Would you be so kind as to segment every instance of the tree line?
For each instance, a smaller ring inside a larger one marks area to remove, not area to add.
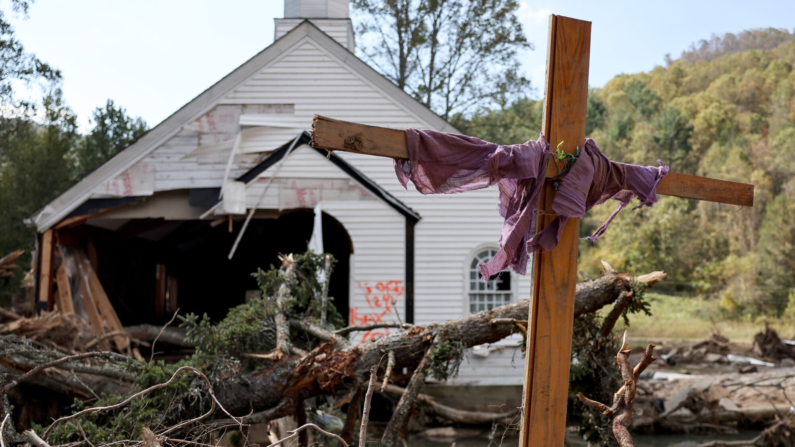
[[[707,41],[682,53],[682,57],[643,73],[618,75],[601,88],[590,89],[586,132],[611,159],[636,164],[655,165],[660,158],[675,171],[755,184],[754,208],[742,208],[664,196],[654,208],[622,213],[599,242],[581,242],[580,269],[590,276],[598,273],[598,260],[607,259],[615,268],[631,271],[662,269],[670,274],[664,285],[669,292],[718,299],[725,317],[795,316],[795,71],[795,41],[787,30],[765,29],[713,38],[711,49]],[[460,114],[452,120],[465,133],[503,144],[536,139],[541,128],[542,102],[524,97],[501,108],[482,108],[468,116]],[[590,234],[616,207],[610,202],[591,211],[582,223],[582,235]]]
[[[32,251],[35,247],[35,229],[26,226],[24,220],[47,203],[140,137],[149,129],[142,119],[129,117],[124,108],[110,100],[94,110],[90,119],[91,130],[85,134],[80,133],[76,115],[65,102],[61,88],[64,74],[27,51],[17,37],[5,11],[0,8],[0,256],[17,249],[27,250],[17,263],[26,270],[30,264]],[[5,287],[0,287],[0,304],[6,305],[12,294],[21,295],[19,283],[23,275],[18,274],[5,281]],[[12,0],[10,12],[26,18],[30,2],[23,0]],[[40,96],[37,100],[19,99],[17,89],[24,85]]]

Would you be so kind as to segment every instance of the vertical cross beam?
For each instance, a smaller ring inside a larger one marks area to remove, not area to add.
[[[530,305],[526,357],[520,447],[563,447],[566,430],[566,415],[573,326],[579,227],[579,219],[569,219],[557,247],[549,252],[536,254],[533,269],[534,283]],[[587,105],[590,38],[591,23],[554,15],[550,19],[544,112],[542,127],[545,136],[553,148],[563,141],[561,148],[568,153],[573,153],[584,144]],[[556,217],[551,207],[556,189],[551,181],[547,181],[540,202],[541,213],[537,223],[539,232]],[[555,167],[551,165],[547,177],[555,176]]]

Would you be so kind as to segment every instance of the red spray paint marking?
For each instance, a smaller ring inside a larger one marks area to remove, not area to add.
[[[357,284],[364,292],[369,309],[362,312],[358,307],[351,308],[349,314],[350,325],[363,325],[375,323],[381,323],[386,315],[394,314],[393,303],[396,303],[405,290],[402,285],[402,281],[388,281],[386,282],[378,282],[373,289],[368,282],[358,282]],[[390,334],[388,328],[370,330],[364,333],[360,343]]]

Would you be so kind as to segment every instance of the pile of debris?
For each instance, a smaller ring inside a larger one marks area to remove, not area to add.
[[[679,363],[729,363],[728,356],[730,353],[730,341],[719,333],[713,332],[708,338],[691,346],[680,348],[673,348],[661,357],[670,365],[675,365]]]
[[[68,326],[72,315],[78,315],[77,304],[102,312],[100,323],[106,324],[108,316],[97,299],[105,299],[89,265],[79,253],[65,253],[55,275],[60,278],[56,311],[33,321],[20,319],[6,325],[18,333],[41,339],[36,341],[13,334],[0,336],[0,365],[13,380],[1,389],[5,392],[25,386],[43,388],[82,399],[95,405],[64,417],[49,413],[37,423],[50,427],[37,432],[49,445],[79,443],[98,445],[117,441],[124,446],[140,445],[141,427],[150,428],[159,443],[216,444],[218,434],[237,428],[243,437],[256,427],[284,417],[294,418],[298,428],[286,438],[296,437],[306,446],[306,428],[311,426],[310,415],[322,411],[344,421],[338,435],[321,432],[347,445],[357,433],[364,445],[371,398],[378,388],[381,392],[383,421],[389,420],[381,435],[381,446],[396,446],[406,436],[409,422],[419,413],[450,423],[510,423],[517,411],[508,409],[494,413],[463,411],[442,405],[420,392],[429,373],[439,380],[449,377],[470,347],[501,340],[520,330],[512,322],[527,317],[528,301],[521,301],[446,322],[423,327],[400,323],[381,323],[350,327],[330,318],[337,313],[327,295],[328,288],[316,280],[323,259],[306,260],[311,253],[297,257],[285,256],[281,267],[258,275],[263,295],[231,310],[228,316],[216,325],[193,315],[185,318],[189,341],[196,344],[197,354],[174,366],[107,352],[100,345],[121,336],[109,326],[91,327],[97,341],[90,352],[68,355],[42,346],[45,336]],[[610,273],[577,286],[574,316],[590,315],[632,290],[636,282],[622,274]],[[376,326],[396,329],[394,334],[357,344],[347,335]],[[28,429],[14,413],[3,431],[7,441],[20,442],[8,428]],[[98,398],[104,393],[118,395],[110,400]],[[133,333],[147,334],[146,328],[131,329]],[[0,419],[8,413],[1,407]],[[389,393],[400,399],[382,397]],[[178,342],[183,334],[173,334]],[[72,302],[73,312],[65,309]]]
[[[0,327],[0,334],[15,334],[43,344],[65,354],[72,354],[91,351],[103,340],[107,338],[109,334],[97,335],[87,323],[71,314],[65,315],[53,310],[53,312],[43,312],[38,316],[31,318],[25,318],[18,316],[8,323]]]
[[[774,361],[781,361],[785,359],[795,360],[795,342],[790,341],[786,342],[781,340],[776,331],[772,329],[766,324],[764,332],[760,332],[755,335],[752,350],[757,354],[762,356],[767,359]],[[791,365],[795,367],[795,362]]]

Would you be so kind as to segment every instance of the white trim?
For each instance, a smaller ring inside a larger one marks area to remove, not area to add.
[[[470,265],[474,258],[480,253],[486,250],[493,250],[498,251],[499,247],[492,243],[484,243],[478,245],[468,253],[463,263],[464,296],[462,302],[463,316],[467,316],[472,314],[470,307],[470,293],[472,292],[470,288]],[[511,303],[517,302],[517,297],[518,275],[511,270],[506,270],[510,273],[511,289]]]

